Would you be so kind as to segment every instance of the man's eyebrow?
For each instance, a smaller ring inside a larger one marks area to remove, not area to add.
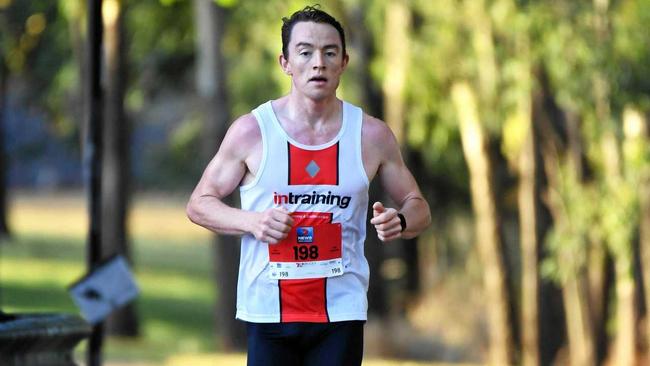
[[[304,47],[309,47],[313,48],[316,47],[312,44],[307,42],[300,42],[295,45],[295,48]],[[326,45],[322,48],[327,49],[331,48],[340,49],[340,46],[336,44],[328,44],[330,45]]]

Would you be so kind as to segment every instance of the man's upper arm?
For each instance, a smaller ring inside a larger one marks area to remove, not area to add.
[[[378,173],[382,186],[392,200],[401,208],[408,199],[415,198],[421,198],[422,195],[413,176],[405,164],[400,151],[400,147],[394,135],[385,123],[379,122],[374,136],[376,140],[374,146],[380,149],[379,154],[382,158],[378,169]]]
[[[252,114],[247,114],[236,120],[229,129],[221,144],[217,153],[207,166],[193,194],[200,196],[214,196],[220,199],[229,195],[238,187],[248,170],[246,162],[257,146],[261,141],[261,134],[255,118]]]

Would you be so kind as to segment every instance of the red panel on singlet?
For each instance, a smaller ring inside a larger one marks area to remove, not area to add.
[[[281,309],[281,322],[329,322],[327,311],[326,292],[326,278],[320,279],[290,280],[279,280]]]
[[[338,165],[339,145],[337,143],[327,148],[320,150],[307,150],[300,148],[288,143],[289,185],[338,185]]]

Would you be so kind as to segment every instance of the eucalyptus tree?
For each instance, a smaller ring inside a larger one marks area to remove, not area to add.
[[[581,217],[581,224],[566,226],[572,219],[556,220],[554,232],[548,242],[551,255],[547,269],[565,278],[567,268],[565,256],[572,251],[574,273],[571,277],[590,275],[590,296],[582,290],[580,300],[584,312],[591,310],[591,317],[583,316],[585,325],[591,319],[592,325],[582,327],[584,344],[591,344],[592,359],[581,358],[585,364],[593,364],[597,353],[599,361],[604,357],[606,346],[603,341],[598,340],[598,349],[594,350],[596,340],[589,333],[602,328],[605,321],[607,299],[602,274],[605,268],[604,255],[606,249],[614,264],[615,278],[616,310],[613,355],[616,364],[627,365],[635,362],[635,325],[636,321],[634,267],[634,233],[639,224],[638,204],[640,195],[636,189],[640,182],[632,178],[636,169],[631,168],[621,146],[630,145],[622,140],[625,103],[642,105],[648,101],[637,87],[648,83],[642,70],[647,70],[647,40],[639,26],[647,15],[643,1],[625,1],[610,5],[608,1],[596,1],[590,3],[561,2],[546,9],[553,17],[548,22],[543,42],[545,63],[556,99],[562,108],[577,116],[581,124],[577,129],[585,161],[590,177],[574,177],[564,191],[574,193],[565,196],[563,209],[574,214],[572,218]],[[562,226],[569,228],[563,240],[557,235]],[[578,348],[572,347],[571,355],[577,357]],[[551,183],[551,189],[561,191]],[[571,247],[565,243],[577,243]],[[637,28],[639,33],[629,31]],[[567,320],[573,318],[568,313]]]
[[[623,146],[623,164],[624,178],[636,193],[638,200],[638,207],[632,207],[637,210],[638,219],[640,263],[644,287],[646,315],[645,341],[650,343],[650,324],[647,309],[650,309],[650,141],[650,125],[647,117],[650,110],[650,56],[650,50],[647,46],[650,41],[650,37],[645,30],[650,19],[650,7],[646,0],[620,2],[614,5],[614,12],[611,17],[611,33],[613,54],[607,70],[612,74],[613,104],[615,110],[622,110]]]
[[[493,135],[498,133],[500,126],[498,100],[498,91],[501,85],[498,56],[495,50],[494,27],[486,1],[442,1],[433,3],[416,1],[416,7],[422,22],[414,47],[423,50],[422,56],[429,62],[414,62],[415,69],[411,74],[423,81],[431,79],[439,89],[440,95],[435,95],[436,91],[427,91],[425,85],[414,80],[412,99],[422,101],[419,105],[415,103],[412,112],[417,119],[437,117],[444,121],[457,121],[465,159],[469,170],[471,195],[475,216],[475,243],[482,266],[486,312],[489,334],[488,364],[505,365],[514,363],[514,336],[512,330],[511,298],[500,230],[501,224],[497,204],[494,177],[494,165],[489,146]],[[448,98],[454,103],[445,105],[434,100]]]

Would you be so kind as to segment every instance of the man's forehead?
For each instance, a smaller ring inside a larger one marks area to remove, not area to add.
[[[291,34],[291,39],[290,43],[295,46],[302,44],[321,45],[319,44],[336,45],[341,47],[341,40],[337,30],[332,25],[325,23],[305,21],[296,23],[292,29]]]

